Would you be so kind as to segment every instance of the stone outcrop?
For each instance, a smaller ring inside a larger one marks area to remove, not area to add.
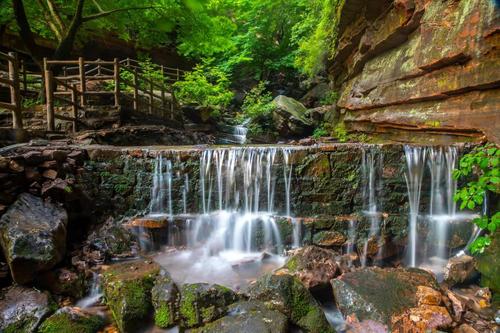
[[[317,302],[301,282],[296,278],[287,274],[276,275],[270,274],[266,274],[257,280],[254,284],[250,286],[248,292],[250,296],[250,300],[256,300],[264,302],[269,307],[286,315],[291,322],[301,328],[304,332],[315,333],[326,333],[333,332],[333,328],[331,328],[326,318],[324,313]]]
[[[272,115],[274,125],[281,137],[289,138],[292,137],[305,136],[311,133],[313,123],[308,114],[308,111],[303,104],[292,98],[281,95],[276,97],[273,101],[276,107]]]
[[[439,290],[436,279],[429,273],[419,269],[385,269],[374,267],[346,273],[331,282],[338,307],[344,316],[356,316],[360,321],[365,320],[371,320],[390,325],[391,319],[394,315],[398,315],[418,306],[422,294],[429,294],[422,292],[421,286]]]
[[[193,330],[194,333],[231,333],[235,332],[244,333],[283,333],[288,332],[288,320],[283,314],[277,311],[269,309],[263,302],[255,301],[243,301],[232,304],[229,308],[230,315],[224,317],[197,330]]]
[[[48,294],[48,293],[29,288],[25,288],[20,286],[13,286],[0,291],[0,331],[7,333],[34,333],[41,321],[53,312],[56,305]]]
[[[105,322],[104,318],[98,315],[86,312],[79,308],[65,307],[58,310],[58,311],[43,322],[38,331],[40,333],[68,332],[81,333],[94,333],[99,331],[103,327]]]
[[[468,1],[394,0],[366,1],[345,1],[342,5],[339,24],[339,43],[329,69],[330,75],[341,94],[338,104],[345,114],[344,120],[349,130],[365,132],[382,138],[409,141],[419,141],[424,137],[433,141],[443,141],[444,136],[463,141],[479,140],[485,137],[490,141],[500,142],[500,102],[499,97],[500,77],[496,74],[500,71],[499,52],[499,13],[494,1],[472,0]]]
[[[0,219],[0,242],[14,281],[21,284],[30,282],[38,272],[47,270],[53,267],[62,260],[66,250],[66,240],[68,216],[64,209],[33,195],[25,193],[19,196],[17,200]]]

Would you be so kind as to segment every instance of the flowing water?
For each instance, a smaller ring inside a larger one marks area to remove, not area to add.
[[[247,148],[221,148],[204,150],[200,156],[199,179],[199,199],[201,212],[188,212],[186,203],[194,198],[188,198],[189,190],[189,180],[185,177],[182,194],[183,208],[182,213],[195,213],[186,224],[187,249],[182,251],[168,251],[157,256],[155,260],[168,269],[172,274],[174,279],[184,282],[215,282],[233,287],[239,287],[246,284],[252,278],[277,267],[285,262],[282,256],[284,249],[279,226],[276,221],[276,215],[286,216],[294,226],[294,245],[300,247],[300,224],[292,218],[290,200],[292,169],[290,161],[290,148]],[[172,177],[176,175],[172,170],[172,161],[164,156],[158,156],[155,165],[155,171],[150,209],[151,214],[164,214],[171,217],[179,213],[172,208]],[[276,186],[283,186],[280,192],[284,193],[284,201],[276,205]]]

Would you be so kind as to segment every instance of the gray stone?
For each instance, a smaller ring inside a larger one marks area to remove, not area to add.
[[[44,202],[41,198],[25,193],[19,196],[16,202],[12,204],[0,220],[0,242],[11,271],[12,276],[15,282],[22,284],[32,281],[37,272],[48,270],[53,267],[63,259],[66,249],[67,223],[68,219],[66,211],[62,208],[49,202]]]

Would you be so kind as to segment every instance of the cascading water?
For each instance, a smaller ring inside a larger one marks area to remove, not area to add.
[[[156,261],[167,266],[176,266],[171,271],[181,280],[199,279],[201,274],[208,283],[211,279],[231,285],[241,283],[241,279],[231,277],[235,270],[230,268],[238,267],[243,263],[261,261],[263,251],[272,256],[265,255],[267,261],[283,261],[280,255],[284,249],[279,226],[275,216],[286,216],[294,226],[294,246],[300,246],[300,223],[291,218],[290,196],[292,172],[290,157],[291,148],[278,148],[272,147],[250,148],[221,148],[204,150],[200,155],[199,176],[199,193],[200,213],[188,211],[186,202],[191,202],[189,195],[189,180],[185,174],[173,172],[173,164],[164,156],[158,156],[155,165],[155,171],[150,209],[151,214],[162,214],[172,217],[179,213],[195,215],[186,222],[187,250],[175,255],[161,256]],[[172,182],[182,184],[182,212],[173,207]],[[279,204],[276,205],[277,186],[279,186]],[[227,274],[222,279],[220,274]],[[274,266],[269,264],[266,269]]]
[[[408,246],[409,266],[414,267],[417,265],[417,243],[418,239],[417,234],[417,222],[419,213],[421,193],[422,181],[424,171],[426,150],[424,147],[404,146],[407,167],[405,177],[407,185],[409,205],[409,237]]]
[[[421,265],[433,270],[440,276],[447,261],[451,254],[449,249],[450,235],[450,228],[457,228],[465,222],[465,227],[471,227],[469,222],[475,215],[467,213],[456,214],[456,205],[453,198],[457,187],[456,181],[452,177],[453,170],[456,166],[458,157],[458,148],[453,146],[443,147],[415,147],[405,146],[405,152],[407,167],[405,175],[407,184],[410,209],[409,226],[409,243],[408,247],[409,265],[413,267]],[[422,184],[430,183],[427,212],[421,209]],[[425,223],[429,231],[424,243],[420,247],[417,226],[420,222]],[[420,258],[417,253],[421,254]]]
[[[363,197],[364,207],[363,214],[367,217],[370,222],[370,229],[366,240],[364,244],[363,253],[361,260],[361,264],[364,268],[366,264],[368,253],[368,248],[370,239],[378,237],[380,229],[380,219],[381,213],[377,210],[379,209],[377,201],[377,192],[382,186],[382,180],[379,174],[380,170],[382,170],[383,162],[383,154],[380,152],[374,149],[367,150],[363,149],[362,154],[362,167],[361,165],[363,184]]]

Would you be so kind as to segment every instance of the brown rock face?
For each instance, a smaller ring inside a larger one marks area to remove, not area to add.
[[[406,0],[378,0],[367,2],[354,1],[346,3],[342,10],[339,45],[329,71],[341,93],[338,106],[347,112],[345,119],[348,129],[373,134],[385,138],[409,141],[418,141],[425,136],[434,141],[443,141],[443,135],[459,141],[476,141],[485,137],[491,141],[500,142],[500,78],[497,74],[500,70],[499,52],[500,39],[498,14],[493,1],[472,0],[468,1]],[[380,9],[370,12],[367,7],[377,5]]]

